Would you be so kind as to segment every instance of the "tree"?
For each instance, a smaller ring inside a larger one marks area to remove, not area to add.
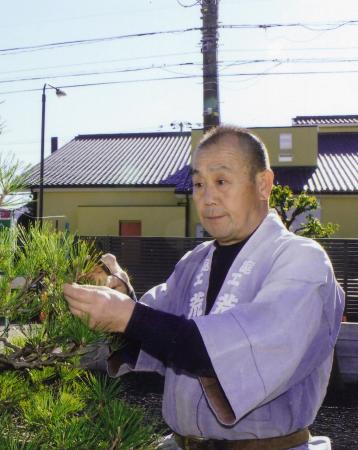
[[[154,448],[155,434],[151,425],[143,422],[143,412],[120,401],[120,384],[102,375],[90,373],[83,368],[82,359],[90,352],[103,359],[100,352],[106,345],[116,350],[122,344],[118,335],[92,330],[70,313],[62,292],[64,282],[93,283],[91,275],[96,267],[100,256],[91,242],[78,239],[75,235],[64,232],[55,232],[48,223],[41,227],[35,225],[26,230],[20,227],[0,230],[0,317],[7,319],[0,331],[0,423],[1,429],[0,448],[13,449],[104,449],[149,450]],[[92,352],[95,346],[98,352]]]
[[[318,218],[313,216],[311,212],[316,211],[319,207],[318,201],[316,197],[305,192],[302,192],[295,196],[292,191],[288,186],[274,185],[270,199],[270,207],[275,209],[281,218],[286,228],[300,235],[313,238],[327,238],[333,235],[338,230],[339,225],[330,222],[326,224],[322,224]],[[297,228],[293,229],[294,225],[296,227],[297,219],[305,213],[304,220]]]
[[[19,206],[23,203],[17,198],[15,194],[27,190],[26,183],[26,171],[30,166],[18,161],[14,156],[9,154],[10,155],[4,156],[0,155],[0,207]]]
[[[121,387],[118,381],[110,380],[102,374],[88,372],[84,367],[84,361],[94,355],[100,359],[105,357],[101,351],[106,345],[116,349],[121,345],[121,339],[117,335],[91,330],[81,321],[71,314],[62,293],[62,285],[66,282],[93,283],[92,275],[100,257],[93,244],[66,232],[55,232],[48,223],[41,228],[36,224],[27,230],[21,227],[0,228],[0,320],[3,324],[0,328],[0,425],[1,429],[0,448],[29,450],[42,449],[124,449],[150,450],[155,447],[156,436],[152,425],[144,421],[144,412],[120,401]],[[25,166],[12,157],[0,158],[0,206],[16,206],[14,194],[24,189],[26,183]]]
[[[0,355],[0,368],[14,369],[39,368],[60,363],[82,354],[87,345],[105,338],[103,334],[91,331],[70,313],[62,293],[62,286],[66,281],[87,282],[90,274],[99,258],[91,244],[77,239],[74,235],[53,231],[49,225],[44,226],[42,230],[36,225],[27,230],[20,227],[15,229],[2,229],[0,237],[0,269],[2,276],[0,283],[0,317],[6,318],[7,323],[16,323],[25,339],[23,346],[10,344],[5,336],[0,338],[7,351]]]

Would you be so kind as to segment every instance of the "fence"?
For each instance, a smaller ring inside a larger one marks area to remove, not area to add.
[[[166,280],[171,273],[177,261],[187,252],[206,239],[202,238],[179,238],[143,237],[105,237],[92,237],[88,239],[95,239],[98,247],[101,251],[113,253],[129,273],[133,276],[134,286],[139,296],[153,286]],[[346,306],[345,311],[348,321],[358,322],[358,239],[318,239],[319,243],[324,247],[331,259],[337,279],[346,293]]]

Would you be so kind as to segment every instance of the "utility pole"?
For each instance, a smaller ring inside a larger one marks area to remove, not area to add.
[[[201,0],[202,24],[202,43],[203,65],[203,117],[204,131],[220,124],[219,90],[217,64],[217,50],[218,34],[217,30],[218,20],[218,6],[219,0]]]

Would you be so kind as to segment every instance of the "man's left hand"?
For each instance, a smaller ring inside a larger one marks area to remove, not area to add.
[[[93,329],[111,332],[124,332],[133,312],[135,302],[129,297],[122,293],[104,286],[80,285],[74,283],[64,285],[64,295],[69,304],[69,307],[72,313],[84,321],[88,321],[88,326]]]

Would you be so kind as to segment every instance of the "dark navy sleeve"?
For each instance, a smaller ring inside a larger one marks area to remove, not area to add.
[[[133,362],[133,356],[139,352],[139,348],[138,343],[140,343],[140,348],[163,362],[166,366],[170,366],[178,370],[182,370],[198,376],[214,376],[215,374],[212,364],[207,352],[199,331],[194,321],[187,319],[183,316],[178,316],[151,308],[142,304],[136,303],[133,313],[124,333],[125,337],[129,340],[127,351],[125,348],[122,358],[126,359],[125,355],[126,351],[131,361],[125,360],[124,362]]]

